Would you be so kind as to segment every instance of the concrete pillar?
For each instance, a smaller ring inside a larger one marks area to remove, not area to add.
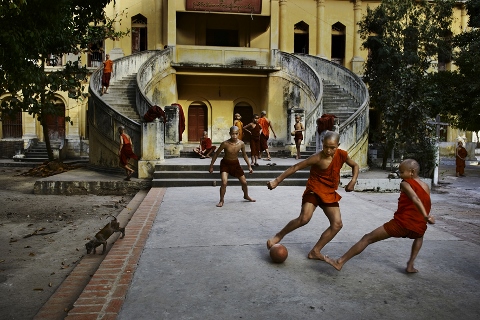
[[[175,8],[176,1],[167,1],[167,9],[166,7],[167,13],[166,29],[167,35],[166,44],[173,47],[176,46],[176,6]]]
[[[326,58],[325,41],[324,37],[325,23],[324,24],[325,18],[325,0],[317,0],[317,20],[316,43],[316,55],[322,58]]]
[[[179,129],[180,115],[178,106],[165,106],[164,110],[166,115],[167,121],[165,125],[165,151],[168,155],[172,155],[179,156],[181,151],[183,150],[183,146],[180,142],[179,136],[180,132]]]
[[[461,31],[464,32],[467,30],[468,24],[468,19],[467,12],[465,4],[462,4],[461,9]]]
[[[272,50],[279,49],[279,0],[272,0],[271,3],[271,11],[270,32],[270,49]]]
[[[279,6],[280,16],[279,21],[280,29],[279,36],[280,46],[279,50],[287,52],[287,36],[288,32],[287,15],[287,0],[279,0]]]
[[[356,0],[354,4],[354,33],[353,50],[352,67],[352,71],[358,75],[362,75],[364,70],[364,59],[360,55],[361,38],[360,38],[358,22],[359,24],[361,17],[362,4],[361,0]]]
[[[162,31],[163,33],[163,27],[162,27],[164,19],[163,20],[163,15],[162,0],[155,0],[156,20],[155,28],[156,28],[154,33],[155,37],[155,49],[159,50],[163,49],[163,36]]]
[[[114,41],[114,47],[110,52],[110,58],[111,60],[115,60],[124,57],[124,53],[121,47],[121,44],[119,39]],[[116,16],[114,28],[115,28],[115,32],[117,32],[121,31],[121,27],[119,19],[121,19],[119,17],[121,6],[121,0],[117,0],[114,4],[114,8],[115,16]]]
[[[157,118],[153,122],[143,123],[142,126],[142,138],[141,136],[142,151],[141,158],[138,162],[138,177],[142,179],[145,178],[152,178],[155,169],[155,165],[158,163],[164,162],[164,151],[165,147],[164,136],[164,123]]]

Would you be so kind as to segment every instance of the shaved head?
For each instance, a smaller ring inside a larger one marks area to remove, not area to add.
[[[230,129],[230,133],[234,132],[239,130],[237,126],[232,126]]]
[[[412,159],[405,159],[400,165],[410,170],[414,170],[416,174],[418,174],[420,169],[420,166],[416,160]]]
[[[328,141],[332,140],[338,143],[339,143],[339,140],[340,136],[337,132],[331,131],[327,131],[325,134],[323,141]]]

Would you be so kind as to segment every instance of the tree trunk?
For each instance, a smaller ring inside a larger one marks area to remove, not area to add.
[[[48,129],[46,121],[46,117],[47,115],[43,112],[45,104],[45,90],[42,90],[41,99],[41,107],[40,122],[42,126],[43,134],[47,150],[47,153],[49,161],[53,161],[54,159],[53,152],[51,147],[50,138],[48,134]],[[43,58],[41,62],[43,71],[45,68],[45,58]],[[42,82],[43,88],[45,88],[46,87],[45,78],[46,77],[43,77]]]

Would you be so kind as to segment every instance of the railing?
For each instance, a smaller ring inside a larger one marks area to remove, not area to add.
[[[305,114],[304,122],[306,130],[305,131],[304,137],[305,144],[309,144],[316,130],[316,119],[321,116],[322,108],[322,99],[323,91],[322,82],[316,70],[315,70],[306,63],[294,55],[279,51],[278,50],[275,54],[277,62],[277,66],[281,68],[282,76],[283,77],[291,81],[305,93],[306,99],[298,99],[301,103],[300,105],[294,106],[304,110]],[[291,130],[287,130],[288,134]]]
[[[131,138],[133,143],[134,151],[137,155],[141,155],[141,125],[138,123],[124,116],[106,104],[100,96],[102,69],[100,68],[93,72],[90,80],[89,93],[90,95],[88,103],[89,107],[88,114],[89,125],[93,131],[105,146],[103,153],[96,153],[94,149],[90,151],[90,163],[102,167],[118,167],[118,150],[119,142],[118,127],[123,125]],[[150,57],[158,51],[146,51],[140,53],[125,57],[114,61],[114,67],[112,80],[121,78],[131,74],[135,74],[140,66]]]
[[[243,60],[250,60],[255,61],[257,67],[267,67],[271,65],[270,49],[251,48],[247,47],[244,48],[232,47],[198,46],[176,45],[174,54],[172,58],[175,63],[185,64],[206,65],[241,65]]]
[[[142,64],[138,71],[137,76],[136,105],[138,113],[141,115],[145,114],[151,106],[161,103],[152,100],[155,100],[153,94],[155,86],[160,82],[161,78],[165,76],[165,71],[171,69],[171,62],[172,48],[168,48],[158,52]]]
[[[342,146],[345,150],[350,151],[358,148],[367,141],[369,122],[369,99],[368,90],[364,82],[355,74],[349,70],[335,63],[318,57],[307,55],[297,55],[304,61],[317,71],[322,79],[328,80],[341,86],[348,93],[352,96],[359,106],[355,113],[342,123],[340,123],[340,128],[341,142]]]

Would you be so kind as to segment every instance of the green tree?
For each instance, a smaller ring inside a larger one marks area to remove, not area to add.
[[[465,130],[477,132],[480,131],[480,18],[480,0],[470,0],[466,2],[467,13],[469,17],[468,28],[464,25],[465,31],[457,35],[453,39],[452,44],[454,48],[453,57],[453,61],[458,68],[453,71],[444,71],[429,75],[429,85],[432,90],[426,91],[426,103],[436,112],[442,115],[452,126]]]
[[[86,82],[88,71],[85,65],[81,66],[81,61],[68,62],[61,70],[50,72],[45,72],[45,66],[50,55],[59,56],[70,53],[78,54],[87,50],[90,44],[98,42],[108,38],[114,39],[122,36],[126,33],[113,31],[116,17],[109,19],[104,12],[105,6],[113,0],[37,0],[33,1],[19,0],[1,0],[0,5],[0,95],[7,94],[10,98],[3,100],[0,109],[2,117],[8,116],[12,118],[20,111],[27,112],[38,119],[42,126],[49,159],[53,161],[53,153],[51,147],[46,124],[46,118],[50,115],[58,115],[60,111],[54,100],[55,92],[60,91],[68,92],[69,98],[78,99],[82,97],[83,86]]]
[[[444,37],[445,31],[450,29],[453,5],[453,1],[447,0],[424,1],[408,0],[383,0],[375,9],[367,8],[367,13],[359,24],[363,47],[369,51],[364,79],[369,89],[371,106],[378,112],[379,122],[377,130],[371,134],[373,139],[380,144],[384,152],[382,167],[386,168],[388,158],[393,150],[406,157],[412,157],[421,163],[424,176],[432,173],[435,163],[434,127],[431,123],[432,112],[422,105],[423,86],[427,72],[436,58],[440,49],[445,46]]]

